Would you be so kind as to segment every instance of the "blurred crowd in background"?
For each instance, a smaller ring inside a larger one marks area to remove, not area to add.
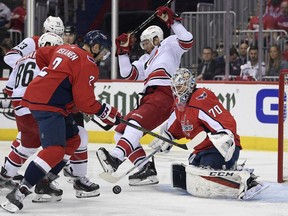
[[[256,7],[244,17],[246,24],[239,30],[251,30],[240,42],[231,46],[229,50],[229,57],[224,54],[224,44],[218,44],[214,47],[209,44],[203,45],[200,52],[197,49],[197,63],[188,67],[196,74],[197,80],[224,80],[226,59],[229,58],[229,79],[232,80],[278,81],[279,74],[282,69],[288,69],[288,0],[263,0],[263,8],[259,7],[259,0],[250,0]],[[75,43],[81,43],[83,34],[92,29],[101,29],[109,32],[111,28],[111,1],[93,0],[77,0],[77,7],[65,9],[65,0],[60,0],[55,3],[56,7],[48,8],[45,17],[56,14],[63,19],[65,25],[74,28],[69,34],[75,34]],[[11,68],[4,63],[3,58],[7,51],[20,42],[25,38],[26,4],[26,0],[8,0],[4,1],[0,1],[0,78],[8,78]],[[119,0],[119,34],[130,31],[137,27],[142,22],[138,20],[145,20],[149,14],[153,13],[157,7],[167,2],[162,0],[156,1],[149,0],[143,1]],[[213,11],[217,0],[202,0],[197,1],[185,0],[175,0],[175,11],[180,14],[186,11],[195,11],[199,10],[199,4],[211,6]],[[259,51],[257,45],[259,25],[259,12],[262,9],[263,15],[262,19],[264,34],[263,32],[265,50],[263,60],[259,66]],[[132,35],[132,51],[130,55],[131,62],[138,59],[144,52],[139,45],[139,34]],[[109,57],[106,61],[102,62],[100,66],[101,72],[100,79],[111,79],[111,60]],[[159,23],[152,22],[151,24],[157,24],[162,28],[166,37],[170,32],[166,27]],[[195,38],[195,43],[201,40],[195,33],[191,31]],[[131,22],[131,15],[136,17]],[[125,18],[129,17],[129,22]],[[94,11],[94,14],[88,11]]]

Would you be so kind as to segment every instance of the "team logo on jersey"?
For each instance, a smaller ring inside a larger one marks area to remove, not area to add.
[[[87,59],[91,62],[95,64],[95,62],[94,58],[91,57],[87,55]]]
[[[192,131],[194,127],[193,124],[190,123],[189,118],[188,120],[185,113],[181,121],[181,126],[182,130],[186,135],[187,136],[189,137],[190,136],[190,132]]]
[[[208,93],[204,92],[203,93],[195,99],[200,100],[202,100],[206,98],[207,98],[207,94]]]

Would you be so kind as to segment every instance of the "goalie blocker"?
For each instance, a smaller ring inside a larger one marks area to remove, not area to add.
[[[187,166],[183,164],[172,164],[172,186],[177,188],[181,188],[185,190],[190,194],[196,197],[209,198],[216,198],[233,199],[248,200],[252,198],[264,190],[269,186],[263,183],[256,181],[257,177],[253,174],[253,170],[248,169],[244,169],[240,166],[239,170],[214,170],[210,169],[200,168],[190,165]]]

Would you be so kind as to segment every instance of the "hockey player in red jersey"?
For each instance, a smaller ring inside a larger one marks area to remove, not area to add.
[[[31,193],[29,189],[31,188],[48,173],[52,173],[55,178],[65,165],[67,161],[78,147],[80,143],[80,139],[77,126],[69,114],[70,113],[78,110],[87,114],[96,114],[104,123],[113,125],[118,123],[116,116],[120,117],[120,113],[115,108],[108,104],[101,104],[95,99],[94,90],[94,84],[97,80],[99,75],[99,70],[95,62],[107,56],[110,52],[111,44],[110,38],[103,32],[99,30],[95,30],[87,33],[84,39],[84,44],[82,49],[75,45],[64,45],[57,47],[44,47],[38,50],[36,56],[37,66],[42,69],[38,76],[32,80],[27,89],[21,102],[21,105],[29,108],[39,127],[41,144],[43,150],[40,151],[35,159],[31,161],[27,168],[20,186],[6,196],[7,200],[1,204],[2,208],[11,212],[15,212],[23,208],[23,201],[27,195]]]
[[[25,92],[27,87],[34,77],[38,75],[40,71],[36,63],[36,50],[18,60],[11,74],[10,75],[6,85],[13,89],[12,98],[12,103],[15,115],[17,127],[22,134],[21,140],[17,146],[13,148],[9,154],[5,159],[5,164],[1,167],[0,178],[0,186],[3,187],[13,189],[15,188],[15,184],[12,180],[16,175],[18,171],[28,158],[36,152],[40,146],[39,130],[38,126],[29,109],[20,105],[21,100]],[[50,32],[42,35],[39,39],[38,43],[39,47],[63,45],[63,39],[58,35]],[[44,186],[43,182],[46,181],[46,188],[42,188],[41,193],[47,193],[52,183],[49,179],[42,179],[44,180],[36,184],[35,193],[39,194],[40,190],[39,189],[40,185]],[[51,191],[49,191],[49,195],[51,195]],[[55,192],[59,195],[58,191]]]
[[[187,31],[180,22],[180,18],[168,7],[159,7],[157,10],[157,16],[166,23],[168,28],[171,27],[175,34],[170,36],[163,40],[163,30],[157,26],[151,26],[144,30],[140,37],[141,40],[140,45],[147,53],[142,56],[131,64],[129,58],[129,53],[131,49],[129,45],[129,35],[125,34],[120,35],[116,41],[121,76],[129,80],[144,80],[143,98],[141,99],[139,107],[126,115],[125,119],[135,125],[151,130],[162,124],[169,116],[172,110],[173,104],[173,99],[172,92],[170,87],[171,83],[170,78],[179,66],[182,55],[192,47],[193,37],[191,33]],[[147,156],[139,142],[144,133],[122,123],[116,127],[115,141],[117,146],[109,153],[105,148],[98,148],[97,155],[99,160],[105,172],[115,172],[126,157],[136,165],[140,163]],[[158,183],[157,173],[153,161],[147,161],[141,166],[139,171],[129,177],[129,185],[133,186],[154,184]]]
[[[171,77],[172,86],[172,90],[175,97],[175,107],[174,111],[169,118],[167,124],[163,126],[162,135],[171,140],[183,138],[192,139],[198,134],[203,131],[207,133],[206,138],[201,141],[198,145],[194,146],[194,150],[188,160],[190,165],[175,164],[172,166],[173,178],[173,186],[183,188],[193,195],[201,197],[217,197],[228,198],[249,199],[268,187],[257,181],[252,169],[247,169],[242,166],[237,166],[237,162],[241,148],[240,138],[237,132],[237,125],[235,120],[229,111],[225,109],[213,92],[205,88],[196,88],[196,83],[194,74],[185,68],[181,68]],[[160,147],[163,152],[169,152],[172,145],[156,138],[149,144],[154,150]],[[221,179],[211,173],[211,170],[218,172],[222,171]],[[227,175],[222,174],[227,171]]]
[[[13,70],[18,60],[36,50],[39,48],[38,43],[39,37],[41,36],[31,36],[33,37],[28,37],[24,39],[21,43],[12,48],[9,52],[8,51],[4,57],[4,59],[5,63],[11,67]],[[47,33],[48,32],[54,33],[62,37],[64,30],[64,26],[62,21],[60,17],[56,17],[50,16],[44,21],[43,26],[43,33]],[[17,148],[18,145],[19,147],[19,141],[21,141],[21,132],[19,132],[16,139],[15,139],[11,145],[12,150],[13,149]],[[4,92],[9,96],[11,96],[13,92],[13,88],[11,86],[7,85],[6,86]],[[16,175],[13,179],[18,180],[22,178],[22,176],[18,175]],[[8,102],[3,100],[2,103],[6,102]]]

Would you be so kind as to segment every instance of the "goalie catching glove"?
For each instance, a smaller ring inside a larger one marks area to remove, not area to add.
[[[235,142],[233,133],[229,130],[225,129],[224,130],[220,130],[215,133],[208,133],[208,137],[215,147],[225,159],[225,162],[230,161],[234,153],[235,149]]]
[[[116,52],[116,56],[125,54],[129,54],[131,51],[131,42],[130,38],[131,34],[128,34],[124,33],[122,34],[116,38],[116,41],[115,39],[117,49]]]
[[[120,122],[119,118],[121,118],[121,114],[118,112],[116,108],[108,104],[104,103],[101,108],[99,112],[95,114],[102,120],[103,123],[110,125],[118,125]]]
[[[160,148],[160,152],[168,153],[172,147],[173,145],[169,143],[165,142],[165,141],[158,138],[154,138],[150,144],[148,146],[155,150]],[[162,126],[160,130],[160,135],[172,141],[172,140],[176,139],[173,136],[167,129],[168,124],[166,124]]]
[[[170,28],[173,23],[174,25],[174,20],[179,21],[180,21],[183,19],[178,16],[180,15],[175,14],[170,8],[165,6],[162,6],[157,8],[157,15],[161,20],[165,22],[168,28]]]

